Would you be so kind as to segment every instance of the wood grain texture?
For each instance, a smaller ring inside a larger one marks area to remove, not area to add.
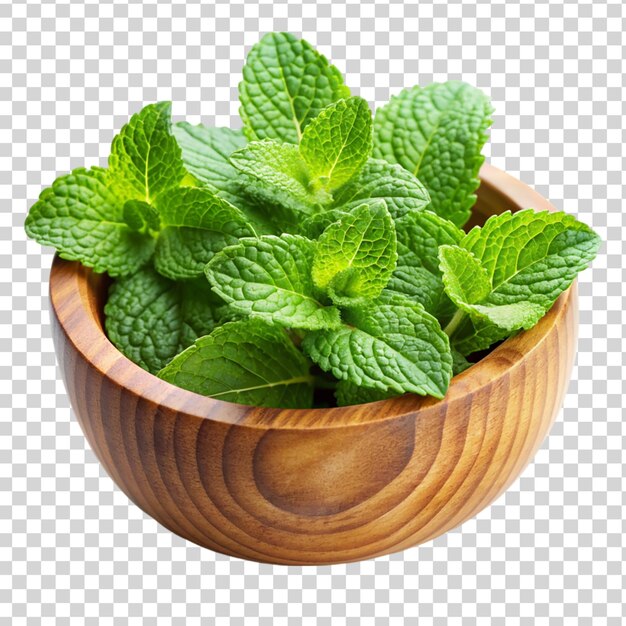
[[[411,395],[366,405],[331,409],[291,410],[252,408],[203,397],[170,385],[139,368],[116,350],[103,333],[103,306],[109,281],[78,264],[55,258],[49,281],[55,347],[71,403],[90,445],[113,480],[138,506],[173,532],[212,550],[256,561],[289,564],[322,564],[360,560],[396,551],[429,540],[466,521],[490,503],[517,478],[543,441],[562,403],[574,359],[577,323],[576,284],[563,294],[537,326],[510,339],[453,381],[443,401]],[[491,214],[528,207],[553,210],[549,203],[526,185],[485,164],[473,219],[478,223]]]

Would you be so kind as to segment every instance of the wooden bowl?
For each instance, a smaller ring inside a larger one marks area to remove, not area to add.
[[[397,551],[435,538],[477,514],[504,491],[530,461],[546,435],[562,403],[575,353],[577,321],[576,285],[560,296],[549,313],[532,329],[506,341],[471,368],[454,378],[443,401],[410,395],[371,404],[331,409],[297,410],[253,408],[200,396],[162,381],[128,360],[109,342],[102,327],[108,280],[77,264],[56,258],[50,275],[50,291],[55,348],[71,403],[90,445],[115,483],[143,510],[173,532],[211,550],[251,560],[285,564],[325,564],[360,560]],[[478,223],[493,213],[524,208],[553,209],[549,203],[526,185],[485,164],[473,219]]]

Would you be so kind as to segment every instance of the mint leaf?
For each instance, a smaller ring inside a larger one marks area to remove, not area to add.
[[[387,290],[404,294],[418,301],[432,314],[439,319],[447,321],[454,314],[455,308],[445,293],[439,264],[438,251],[441,245],[458,243],[465,234],[450,222],[428,210],[409,213],[395,222],[398,241],[398,260],[396,268],[387,285]]]
[[[336,221],[356,207],[371,200],[383,199],[393,219],[397,222],[409,214],[423,210],[428,207],[430,200],[428,193],[418,179],[398,165],[375,159],[368,159],[358,175],[333,193],[332,208],[316,213],[301,222],[301,232],[312,238],[317,238],[327,226]]]
[[[335,303],[348,304],[352,299],[373,298],[379,295],[387,283],[395,268],[397,257],[395,227],[383,200],[363,204],[353,209],[327,228],[319,238],[312,271],[313,280],[319,288],[328,289]]]
[[[333,66],[307,42],[299,39],[288,33],[268,33],[250,50],[243,71],[243,81],[239,84],[240,112],[246,134],[250,140],[271,139],[298,144],[305,126],[326,106],[340,99],[349,97],[350,93],[339,71]]]
[[[186,173],[181,156],[181,151],[171,131],[171,102],[161,102],[146,106],[140,112],[136,113],[113,140],[109,160],[109,173],[111,185],[120,197],[126,199],[134,198],[151,204],[161,192],[178,185]]]
[[[205,185],[190,172],[186,172],[185,176],[180,180],[180,186],[189,187],[200,187]]]
[[[229,322],[217,328],[209,335],[198,339],[194,344],[172,360],[159,374],[160,378],[190,391],[222,400],[257,406],[289,408],[309,408],[312,404],[312,378],[309,374],[309,364],[302,354],[298,351],[282,329],[271,326],[256,317],[243,321]]]
[[[456,321],[448,331],[459,351],[467,355],[469,349],[478,350],[493,344],[494,337],[502,338],[514,330],[530,328],[548,311],[558,296],[570,286],[579,271],[583,270],[596,255],[600,242],[599,237],[588,227],[566,213],[536,212],[530,209],[512,214],[508,212],[490,218],[482,228],[476,227],[461,240],[458,246],[442,246],[439,252],[446,291],[461,311],[470,316],[471,324],[463,320],[461,313],[455,315]]]
[[[239,210],[207,188],[181,187],[169,191],[161,195],[158,200],[158,209],[163,227],[157,242],[155,254],[155,267],[163,275],[173,279],[181,279],[197,277],[202,275],[206,264],[214,254],[226,246],[235,244],[241,237],[255,236],[255,232]]]
[[[318,239],[326,228],[343,218],[346,218],[350,213],[350,209],[343,210],[344,207],[317,212],[301,221],[298,228],[299,232],[303,234],[310,239]]]
[[[181,281],[175,281],[179,288],[181,308],[182,327],[180,333],[180,344],[178,352],[186,348],[193,343],[196,339],[209,333],[216,327],[222,324],[223,320],[220,316],[221,311],[226,305],[217,295],[212,292],[204,277],[203,278]]]
[[[150,205],[140,200],[128,200],[123,207],[123,219],[132,230],[146,233],[150,231],[158,232],[160,229],[160,220],[158,212]]]
[[[482,91],[462,82],[450,81],[442,84],[434,83],[423,88],[417,86],[403,91],[386,105],[377,110],[374,122],[374,156],[401,165],[424,183],[431,197],[431,209],[460,227],[467,221],[476,198],[475,192],[479,184],[478,171],[485,158],[480,153],[487,138],[487,130],[491,123],[492,106]]]
[[[217,299],[211,292],[205,281],[173,282],[160,275],[149,266],[130,276],[117,280],[111,286],[108,300],[105,306],[105,323],[108,337],[121,352],[138,365],[155,374],[178,353],[192,343],[196,338],[212,331],[215,325],[214,309]]]
[[[230,304],[232,308],[249,315],[255,315],[288,327],[311,330],[337,327],[340,323],[339,311],[334,307],[325,307],[320,300],[311,278],[314,250],[314,243],[297,235],[284,234],[279,237],[265,236],[258,239],[243,239],[237,245],[226,248],[216,255],[206,267],[206,274],[215,292]]]
[[[30,237],[42,244],[56,248],[62,258],[78,261],[97,272],[107,272],[112,276],[120,276],[135,271],[149,260],[154,250],[154,241],[151,237],[132,230],[124,221],[123,205],[107,186],[107,171],[95,167],[89,170],[80,168],[67,175],[57,178],[50,187],[42,191],[38,200],[31,208],[25,222],[25,230]]]
[[[231,154],[230,161],[237,170],[255,178],[266,185],[278,188],[291,196],[305,207],[304,211],[309,211],[309,206],[311,199],[308,189],[310,180],[306,164],[302,158],[297,147],[290,144],[267,141],[250,142],[246,147]]]
[[[388,283],[385,290],[407,296],[423,305],[428,312],[436,316],[440,310],[444,295],[443,284],[440,278],[426,269],[419,258],[414,254],[399,246],[400,253],[397,266]]]
[[[339,187],[350,180],[363,167],[372,150],[372,114],[366,101],[357,96],[331,104],[323,110],[311,121],[302,135],[299,151],[309,168],[310,175],[323,186],[331,190]]]
[[[409,214],[396,221],[396,229],[398,240],[403,246],[418,257],[425,268],[433,274],[439,274],[439,267],[438,250],[441,245],[456,245],[464,236],[464,232],[449,221],[428,210]]]
[[[335,391],[335,396],[338,406],[347,406],[379,401],[394,397],[399,393],[392,391],[384,391],[377,389],[361,387],[347,380],[342,380],[337,383]]]
[[[479,302],[485,299],[491,293],[491,282],[487,273],[478,260],[472,253],[458,246],[444,245],[439,248],[440,265],[446,290],[457,306]]]
[[[474,364],[469,361],[459,352],[456,349],[452,348],[451,351],[453,362],[453,375],[455,376],[461,373],[473,365]]]
[[[425,209],[430,204],[430,197],[426,189],[418,179],[399,165],[376,159],[369,159],[355,178],[333,193],[333,207],[340,207],[347,210],[369,199],[380,199],[384,200],[393,219],[398,220],[408,213]]]
[[[181,149],[183,162],[187,170],[203,183],[217,191],[231,193],[237,190],[236,180],[238,173],[229,160],[230,155],[235,151],[245,147],[247,141],[242,131],[228,128],[214,128],[201,125],[194,126],[184,121],[173,125],[172,132]]]
[[[337,330],[322,330],[307,334],[302,344],[305,351],[324,371],[330,371],[337,379],[349,381],[359,386],[400,393],[410,392],[442,398],[445,393],[452,373],[452,360],[447,336],[442,331],[436,319],[426,312],[422,306],[402,296],[383,293],[380,298],[357,307],[344,309],[344,320],[346,325]]]
[[[186,122],[179,122],[173,126],[173,132],[182,150],[182,157],[186,168],[204,185],[242,211],[258,233],[271,234],[275,229],[245,191],[245,184],[249,182],[230,162],[230,155],[247,144],[243,131],[226,128],[212,128],[201,125],[193,126]]]
[[[496,343],[511,336],[511,332],[498,326],[484,318],[472,318],[466,315],[460,317],[458,323],[451,330],[450,325],[454,319],[449,322],[445,329],[450,338],[451,347],[461,355],[466,356],[476,352],[484,350],[492,346]]]
[[[227,322],[244,320],[248,318],[248,316],[232,307],[232,306],[228,304],[224,304],[216,309],[216,315],[219,325],[223,324]],[[218,297],[216,293],[216,298]]]
[[[231,154],[231,162],[235,168],[249,177],[249,182],[245,186],[245,192],[258,203],[266,205],[266,217],[283,228],[297,227],[303,218],[315,212],[317,204],[329,201],[329,196],[322,190],[313,191],[307,167],[296,146],[272,141],[250,142],[245,148]]]
[[[512,214],[508,212],[490,217],[482,228],[474,227],[459,244],[477,257],[489,275],[494,293],[492,299],[495,304],[504,304],[525,299],[545,307],[550,307],[559,295],[569,287],[578,273],[587,267],[596,255],[601,241],[598,235],[587,225],[576,220],[574,216],[561,212],[536,211],[529,209]]]
[[[484,319],[507,331],[531,328],[546,313],[542,306],[526,301],[521,301],[499,305],[489,304],[488,300],[492,290],[491,282],[486,271],[472,253],[458,246],[442,246],[439,251],[443,276],[446,292],[458,308],[468,313],[474,318]]]

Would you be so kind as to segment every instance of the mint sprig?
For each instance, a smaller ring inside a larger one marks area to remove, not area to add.
[[[359,206],[344,214],[338,220],[327,227],[318,239],[312,271],[313,280],[318,287],[327,290],[331,298],[338,304],[347,305],[377,297],[382,292],[395,268],[397,259],[395,226],[383,200],[376,200]]]
[[[595,256],[601,243],[596,233],[570,215],[529,210],[498,215],[466,233],[463,229],[474,202],[492,108],[483,92],[459,81],[408,88],[372,115],[367,101],[351,96],[338,70],[306,42],[286,33],[270,33],[251,50],[239,85],[243,130],[170,122],[170,102],[150,104],[134,115],[113,140],[108,168],[78,169],[57,179],[32,206],[24,226],[29,236],[58,250],[59,255],[115,277],[104,312],[107,335],[120,351],[143,368],[180,387],[223,400],[261,406],[295,408],[331,405],[333,392],[339,406],[376,401],[407,393],[444,397],[451,378],[470,367],[478,352],[534,325]]]
[[[565,213],[538,212],[529,209],[513,214],[507,212],[489,218],[483,227],[475,227],[455,246],[444,245],[439,248],[440,265],[446,292],[457,307],[455,315],[446,328],[454,344],[462,354],[487,348],[495,341],[494,337],[502,338],[517,330],[532,328],[549,309],[559,295],[569,287],[579,272],[586,268],[596,255],[600,244],[600,238],[592,229]]]

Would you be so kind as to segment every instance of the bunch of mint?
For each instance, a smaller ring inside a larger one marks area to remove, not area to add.
[[[240,88],[243,131],[170,122],[170,103],[151,104],[136,114],[113,140],[108,168],[79,169],[56,180],[31,209],[25,225],[29,236],[58,250],[59,255],[115,277],[105,309],[107,334],[119,350],[143,368],[180,387],[223,400],[269,407],[311,407],[315,390],[334,390],[338,405],[371,401],[409,392],[443,398],[453,375],[471,365],[467,358],[518,331],[532,327],[596,255],[600,241],[595,232],[568,214],[527,211],[497,215],[465,234],[462,229],[471,214],[492,108],[484,93],[460,81],[407,89],[373,114],[364,99],[351,96],[338,70],[306,42],[283,32],[266,35],[249,53]]]

